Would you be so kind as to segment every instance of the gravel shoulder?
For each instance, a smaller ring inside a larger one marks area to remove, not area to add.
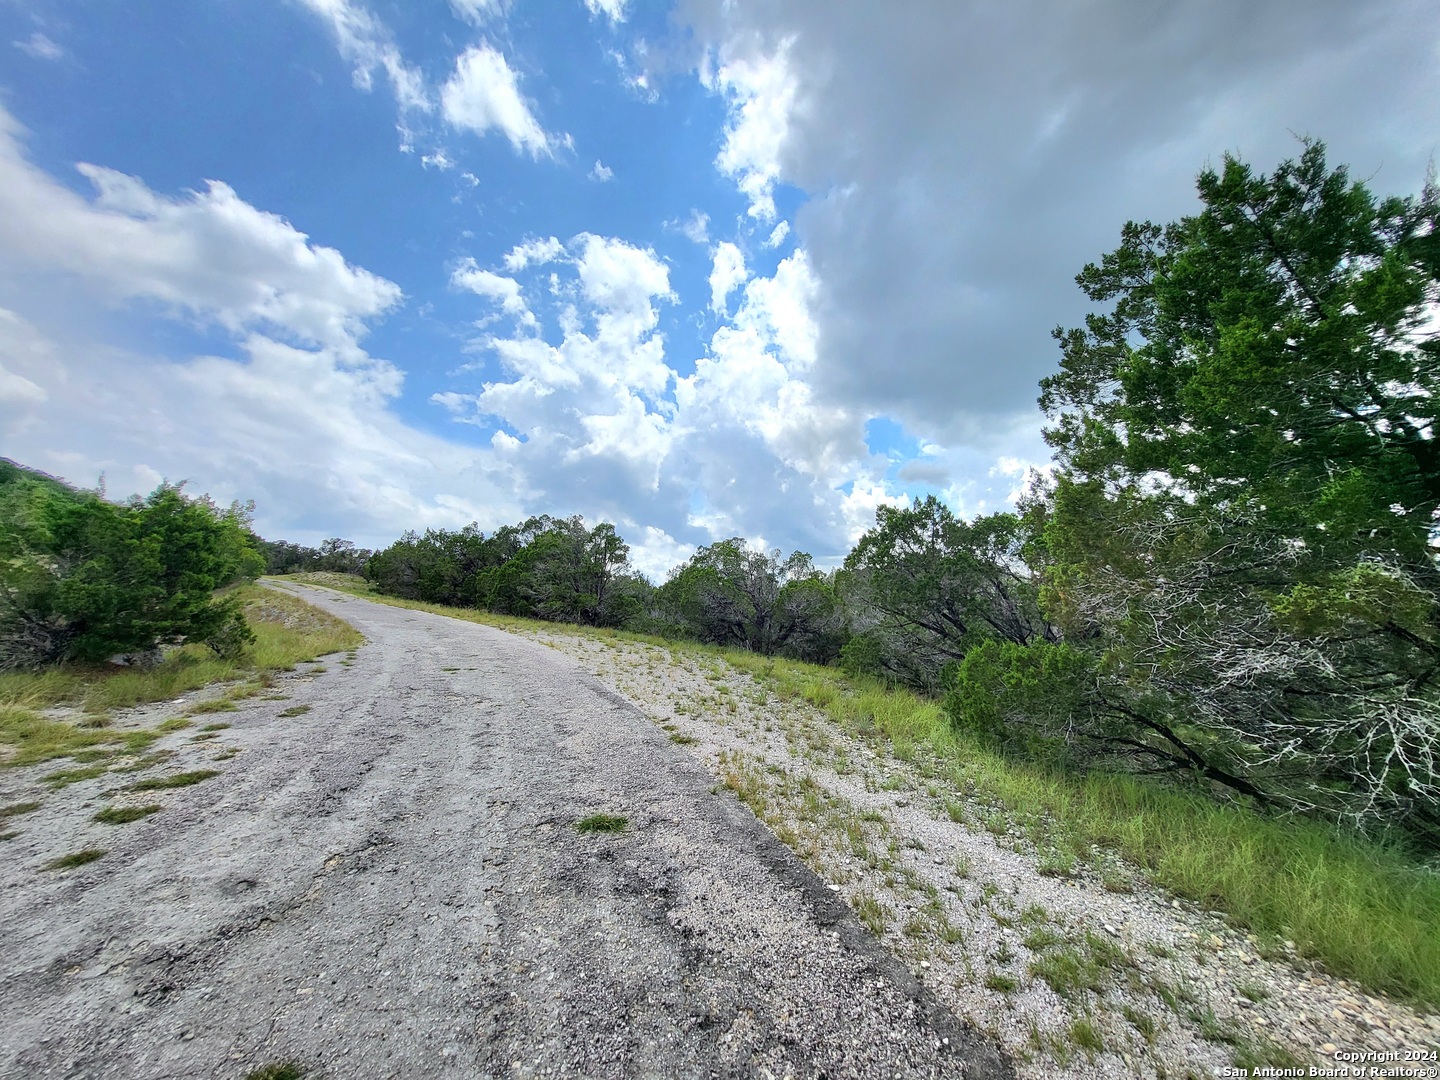
[[[837,891],[806,867],[688,752],[576,657],[495,629],[297,586],[291,590],[354,624],[368,639],[350,658],[305,667],[222,717],[228,728],[175,730],[154,747],[173,756],[119,766],[58,788],[42,779],[56,764],[0,770],[0,806],[41,805],[8,818],[0,872],[0,1077],[242,1077],[262,1065],[295,1060],[325,1077],[634,1077],[867,1076],[1001,1078],[1014,1075],[1009,1060],[899,957],[876,944]],[[204,769],[219,773],[188,786],[131,792],[134,782]],[[92,821],[102,807],[159,805],[161,810],[123,825]],[[621,833],[579,833],[575,823],[594,813],[627,818]],[[71,869],[45,869],[55,857],[88,849],[105,854]],[[177,702],[121,721],[155,726],[185,707]]]
[[[1370,994],[1281,950],[1281,956],[1228,925],[1222,917],[1167,895],[1119,862],[1069,878],[1045,876],[1034,848],[998,808],[956,801],[922,751],[910,762],[897,759],[884,739],[842,732],[828,716],[800,700],[785,701],[717,656],[547,628],[520,632],[576,659],[604,683],[638,704],[655,725],[720,781],[739,793],[769,827],[869,924],[884,945],[956,1015],[992,1037],[1012,1057],[1019,1077],[1208,1077],[1236,1064],[1332,1068],[1356,1059],[1344,1055],[1440,1051],[1440,1017]],[[1397,1059],[1369,1058],[1383,1067]]]

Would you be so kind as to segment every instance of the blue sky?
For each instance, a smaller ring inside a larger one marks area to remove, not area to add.
[[[1034,385],[1057,361],[1049,330],[1085,315],[1073,274],[1113,245],[1126,218],[1168,219],[1194,210],[1193,175],[1228,151],[1269,169],[1311,133],[1382,193],[1417,191],[1440,139],[1440,35],[1422,2],[1288,4],[1223,0],[1076,6],[711,0],[158,0],[131,6],[92,0],[0,0],[0,453],[118,496],[181,478],[223,500],[255,498],[261,533],[310,543],[333,534],[378,546],[408,528],[500,524],[542,511],[616,521],[642,570],[658,577],[700,545],[733,535],[834,560],[873,519],[875,506],[934,491],[965,515],[1005,507],[1044,453]]]

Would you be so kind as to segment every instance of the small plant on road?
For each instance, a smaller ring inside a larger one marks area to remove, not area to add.
[[[629,821],[623,816],[596,814],[585,817],[576,823],[576,830],[582,834],[595,832],[610,833],[618,833],[624,831]]]
[[[296,705],[281,711],[278,715],[283,718],[287,718],[294,717],[305,714],[311,710],[310,705]]]
[[[291,1061],[271,1064],[257,1068],[247,1074],[246,1080],[300,1080],[306,1073],[305,1068],[296,1062]]]
[[[58,857],[45,864],[42,869],[49,870],[60,870],[74,868],[88,864],[104,856],[107,852],[102,849],[86,849],[81,851]]]
[[[155,804],[140,806],[116,807],[108,807],[96,813],[92,820],[102,823],[111,824],[120,824],[135,821],[161,810],[162,806]]]
[[[128,790],[133,791],[164,790],[192,785],[221,774],[214,770],[196,770],[142,781],[131,786]]]

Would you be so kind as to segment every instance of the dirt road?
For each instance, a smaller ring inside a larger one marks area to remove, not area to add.
[[[75,800],[71,829],[106,830],[107,856],[79,869],[47,874],[12,840],[0,874],[0,1077],[244,1077],[258,1066],[295,1060],[324,1077],[448,1077],[1011,1076],[1008,1064],[875,943],[832,892],[636,710],[564,655],[496,630],[311,589],[305,597],[348,620],[368,637],[351,666],[286,681],[287,702],[251,700],[229,716],[228,742],[244,750],[210,781],[164,793],[162,812],[123,827],[84,824],[113,777],[72,786],[50,798]],[[622,833],[579,833],[575,822],[597,813],[629,819]]]

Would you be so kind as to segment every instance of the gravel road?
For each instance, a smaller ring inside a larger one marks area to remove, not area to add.
[[[244,1077],[257,1066],[295,1060],[324,1077],[1012,1077],[1011,1066],[990,1042],[958,1021],[860,926],[844,903],[630,703],[555,650],[485,627],[311,589],[294,589],[367,635],[352,666],[286,680],[287,702],[251,700],[229,715],[228,741],[245,751],[208,782],[163,793],[164,811],[123,827],[84,824],[107,780],[75,785],[49,797],[78,803],[68,815],[46,803],[49,829],[106,830],[107,856],[80,869],[47,873],[12,840],[0,876],[0,1077]],[[622,834],[578,833],[574,823],[597,812],[629,819]]]

